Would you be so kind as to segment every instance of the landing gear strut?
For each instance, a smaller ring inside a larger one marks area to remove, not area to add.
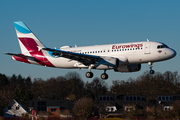
[[[90,71],[85,74],[87,78],[92,78],[93,77],[93,73],[91,72],[91,68],[93,67],[89,66],[88,68],[89,70]]]
[[[105,69],[103,74],[101,74],[101,79],[108,79],[108,74],[106,74],[106,70]]]
[[[154,70],[152,70],[152,66],[153,68],[152,63],[153,62],[148,62],[148,64],[150,68],[150,74],[154,74]]]

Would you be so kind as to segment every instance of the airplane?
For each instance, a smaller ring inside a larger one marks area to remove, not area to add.
[[[11,55],[13,60],[19,61],[24,63],[40,65],[47,67],[64,68],[68,69],[79,68],[77,69],[85,68],[89,70],[85,74],[87,78],[92,78],[93,74],[91,71],[91,69],[105,70],[101,75],[101,79],[108,79],[108,74],[105,72],[108,70],[113,70],[116,72],[135,72],[140,71],[142,63],[148,63],[150,70],[150,74],[154,74],[154,70],[152,70],[152,65],[154,62],[158,62],[170,59],[176,56],[176,51],[169,47],[165,44],[161,42],[156,42],[147,40],[147,41],[138,42],[122,43],[102,45],[88,46],[81,47],[63,46],[58,49],[54,48],[49,48],[43,45],[41,42],[25,24],[25,23],[21,21],[16,21],[18,22],[14,22],[15,29],[18,39],[21,50],[21,54],[7,53],[3,54]]]

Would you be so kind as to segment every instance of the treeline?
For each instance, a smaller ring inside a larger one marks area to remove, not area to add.
[[[35,99],[63,99],[78,100],[85,97],[92,98],[95,105],[98,103],[98,96],[104,94],[127,94],[125,95],[132,94],[142,95],[146,96],[147,104],[148,106],[155,105],[156,95],[161,94],[180,94],[180,76],[177,72],[173,72],[167,71],[164,73],[160,73],[156,72],[153,76],[148,71],[141,75],[137,79],[130,78],[127,80],[121,80],[118,78],[116,78],[120,80],[113,80],[109,90],[106,82],[98,78],[94,78],[91,82],[84,82],[81,78],[78,73],[74,72],[68,72],[65,76],[61,76],[44,80],[40,78],[36,78],[32,81],[30,77],[24,78],[20,75],[13,75],[9,77],[3,74],[0,74],[0,114],[3,115],[3,109],[12,99],[16,99],[18,101],[22,104],[26,103],[30,100]]]
[[[129,94],[133,95],[133,94],[137,95],[141,95],[146,96],[147,106],[155,105],[156,99],[156,95],[160,95],[160,94],[164,95],[173,94],[180,94],[180,74],[179,76],[178,72],[174,72],[166,71],[165,73],[161,73],[157,72],[154,74],[149,74],[149,72],[148,71],[141,75],[135,79],[130,78],[126,81],[122,80],[123,81],[117,80],[112,82],[112,87],[111,85],[110,91],[114,91],[118,94],[124,94],[128,95]]]
[[[15,99],[22,104],[27,103],[29,99],[30,100],[35,99],[53,99],[51,100],[58,99],[64,99],[77,100],[84,97],[88,97],[93,99],[97,104],[97,99],[100,94],[106,94],[106,93],[108,89],[107,84],[102,80],[98,78],[94,78],[90,83],[86,82],[85,84],[83,80],[82,80],[78,73],[74,72],[69,72],[64,76],[60,76],[56,78],[52,78],[45,80],[44,80],[40,78],[36,78],[32,81],[30,77],[24,78],[20,75],[16,76],[16,75],[11,76],[13,77],[8,77],[4,74],[0,74],[0,116],[1,114],[2,116],[4,107],[8,105],[9,102],[13,99]]]

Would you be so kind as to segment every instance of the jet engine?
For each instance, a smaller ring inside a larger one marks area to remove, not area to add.
[[[134,64],[130,65],[119,65],[119,67],[115,68],[114,71],[117,72],[133,72],[140,71],[141,67],[141,64]]]
[[[113,69],[118,67],[119,63],[119,59],[111,57],[106,57],[96,62],[94,65],[95,68],[100,70],[109,69]]]

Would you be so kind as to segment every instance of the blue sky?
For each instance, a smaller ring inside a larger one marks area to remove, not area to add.
[[[41,42],[48,47],[60,47],[66,45],[75,46],[73,45],[82,46],[116,43],[144,41],[148,39],[151,41],[159,41],[164,43],[176,50],[177,56],[170,60],[153,64],[155,72],[176,71],[180,72],[180,66],[179,62],[180,58],[178,54],[180,50],[179,43],[180,45],[180,0],[174,0],[173,1],[167,0],[106,0],[94,0],[88,1],[84,0],[52,1],[45,0],[41,1],[39,0],[29,1],[17,0],[15,1],[0,1],[0,23],[1,21],[0,38],[1,42],[0,47],[1,54],[0,55],[1,62],[0,63],[0,72],[9,76],[21,74],[23,77],[40,78],[46,79],[52,77],[63,76],[69,72],[77,72],[85,82],[87,81],[91,82],[92,80],[85,77],[87,69],[83,69],[80,71],[77,69],[67,69],[47,68],[40,66],[27,64],[11,60],[11,57],[3,54],[4,52],[21,53],[13,24],[14,21],[24,21],[28,26],[41,41]],[[129,78],[135,78],[148,70],[149,72],[149,66],[143,63],[141,71],[133,73],[124,73],[114,72],[113,70],[107,71],[109,78],[106,82],[110,85],[112,84],[112,80],[126,80]],[[94,74],[94,77],[100,77],[100,74],[104,71],[96,70],[92,70]]]

